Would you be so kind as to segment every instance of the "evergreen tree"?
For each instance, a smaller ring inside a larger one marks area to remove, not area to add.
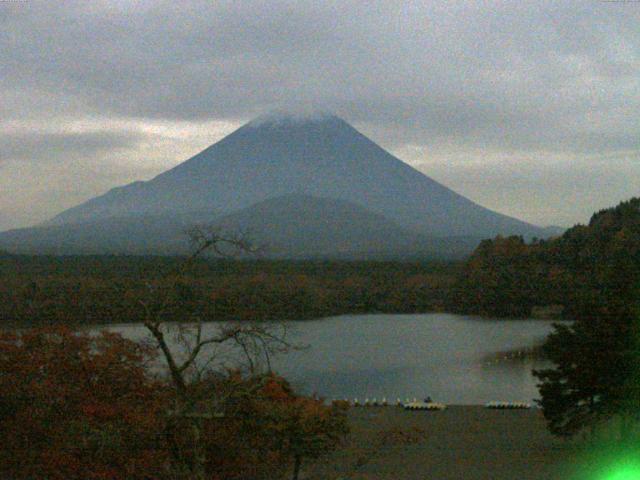
[[[572,309],[577,318],[572,325],[556,325],[545,346],[546,353],[556,367],[534,373],[540,380],[541,405],[551,431],[560,435],[572,435],[587,427],[594,427],[600,422],[619,416],[622,438],[627,436],[629,427],[637,420],[640,408],[640,203],[637,199],[609,210],[597,213],[589,224],[590,234],[582,244],[580,263],[574,264],[574,276],[583,280],[576,284]]]
[[[545,352],[554,364],[554,368],[534,372],[540,381],[541,406],[551,432],[558,435],[569,436],[589,427],[593,428],[599,423],[616,416],[622,417],[625,423],[636,416],[638,411],[638,393],[637,374],[638,354],[636,334],[638,319],[627,315],[609,315],[600,310],[597,318],[582,318],[569,325],[557,324],[545,346]]]

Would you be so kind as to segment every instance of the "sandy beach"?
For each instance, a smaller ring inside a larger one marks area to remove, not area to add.
[[[394,406],[383,407],[351,408],[349,414],[352,432],[344,448],[303,469],[302,478],[310,480],[423,480],[427,479],[446,480],[495,480],[506,479],[531,480],[566,479],[562,473],[563,465],[573,457],[572,444],[552,436],[546,429],[541,410],[492,410],[479,406],[450,406],[445,411],[428,412],[424,411],[410,412]]]

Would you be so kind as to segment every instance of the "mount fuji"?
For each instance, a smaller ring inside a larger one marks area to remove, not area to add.
[[[300,117],[282,114],[272,114],[253,120],[193,157],[148,181],[139,181],[119,187],[63,212],[39,226],[0,233],[0,247],[10,251],[41,253],[182,253],[188,246],[181,232],[193,223],[205,223],[246,230],[257,234],[257,242],[266,242],[274,256],[293,257],[460,255],[471,250],[480,239],[500,234],[547,237],[550,231],[485,208],[462,196],[399,160],[336,115],[322,114]]]

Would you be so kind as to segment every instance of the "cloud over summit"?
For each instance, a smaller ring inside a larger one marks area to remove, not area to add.
[[[640,126],[636,120],[640,104],[640,5],[632,3],[566,1],[484,2],[345,2],[272,1],[230,2],[113,1],[48,3],[36,2],[0,2],[0,98],[0,213],[15,219],[15,225],[41,220],[79,200],[105,191],[107,180],[89,180],[77,195],[54,195],[56,200],[39,206],[46,185],[33,176],[54,150],[61,163],[68,152],[67,170],[52,172],[48,183],[62,192],[65,185],[90,177],[87,165],[100,165],[99,171],[109,180],[123,182],[151,176],[197,152],[243,122],[265,112],[294,105],[315,105],[342,116],[406,161],[484,205],[538,223],[571,223],[585,220],[588,213],[638,192],[640,181]],[[604,163],[607,181],[595,182],[599,197],[585,204],[575,193],[575,182],[591,171],[600,172]],[[38,132],[51,123],[62,126],[84,119],[94,121],[98,130],[64,138],[56,134],[49,138]],[[500,172],[521,172],[523,190],[514,195]],[[554,174],[563,175],[548,192],[536,182]],[[484,181],[475,183],[468,177],[470,161]],[[207,135],[201,128],[205,124],[228,125]],[[3,128],[4,121],[25,126],[21,131]],[[113,127],[114,122],[125,122],[129,132]]]

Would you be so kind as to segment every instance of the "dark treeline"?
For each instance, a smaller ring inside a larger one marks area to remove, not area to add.
[[[636,198],[609,209],[603,210],[593,215],[588,225],[578,225],[568,230],[560,237],[548,240],[535,240],[528,244],[520,237],[500,237],[482,242],[461,270],[452,294],[452,309],[462,312],[496,316],[507,316],[518,317],[528,316],[536,306],[562,305],[564,318],[572,319],[584,317],[601,300],[608,290],[618,291],[622,286],[614,283],[634,285],[640,278],[640,199]]]
[[[139,322],[143,314],[139,301],[162,290],[170,289],[171,304],[167,314],[167,321],[198,317],[202,320],[300,320],[340,314],[381,312],[412,313],[445,310],[450,302],[449,296],[459,265],[439,262],[341,261],[199,260],[189,267],[188,273],[175,273],[185,259],[180,257],[96,256],[20,256],[0,255],[0,317],[4,324],[29,324]]]

